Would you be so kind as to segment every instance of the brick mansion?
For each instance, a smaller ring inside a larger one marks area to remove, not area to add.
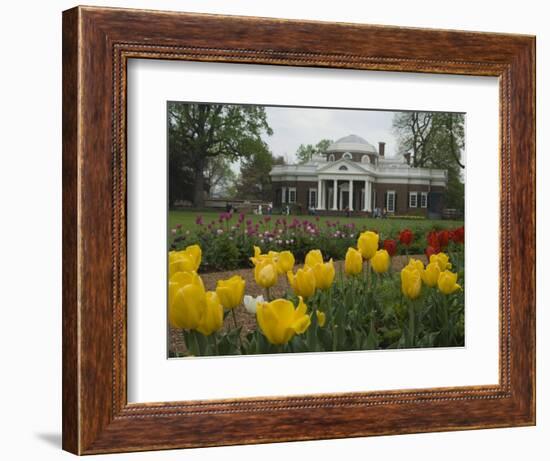
[[[378,149],[361,137],[353,134],[342,138],[331,144],[323,155],[316,155],[306,164],[278,165],[274,166],[270,173],[273,186],[273,203],[275,207],[288,207],[296,208],[302,212],[311,211],[321,214],[334,214],[344,211],[355,214],[376,214],[381,212],[391,215],[421,215],[433,217],[440,217],[444,206],[444,192],[447,187],[447,170],[442,170],[413,167],[410,153],[399,153],[391,157],[385,155],[385,143],[379,141]]]

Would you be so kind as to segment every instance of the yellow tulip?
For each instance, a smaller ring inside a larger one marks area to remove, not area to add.
[[[356,275],[362,272],[363,259],[360,251],[350,247],[346,253],[344,267],[345,273],[349,275]]]
[[[258,258],[261,254],[261,248],[255,245],[253,247],[254,253],[254,257]]]
[[[317,250],[311,250],[306,254],[305,261],[305,265],[311,267],[315,266],[316,264],[323,263],[323,258],[322,254],[320,250],[316,249]]]
[[[323,328],[326,322],[326,315],[324,312],[316,310],[316,314],[318,325]]]
[[[208,336],[222,328],[223,324],[223,308],[217,295],[215,292],[210,291],[206,293],[206,310],[196,330],[202,334]]]
[[[241,304],[244,296],[245,286],[245,281],[241,276],[235,275],[228,279],[224,280],[217,280],[216,293],[222,305],[226,309],[232,309]]]
[[[435,254],[430,256],[430,263],[435,262],[433,263],[437,263],[441,271],[446,271],[446,270],[451,268],[452,266],[453,265],[449,262],[449,258],[447,254],[446,254],[442,252],[441,253]]]
[[[411,258],[408,263],[407,267],[408,267],[417,271],[421,277],[424,270],[424,265],[422,261],[417,259]]]
[[[390,263],[390,257],[388,252],[384,249],[377,251],[374,256],[370,259],[370,263],[373,269],[377,273],[385,273],[389,269]]]
[[[301,334],[305,332],[311,323],[311,319],[306,313],[307,307],[300,296],[298,305],[296,308],[291,301],[284,299],[277,299],[271,302],[258,304],[256,314],[259,327],[270,343],[277,345],[282,345],[287,343],[293,338],[295,334]]]
[[[293,274],[291,271],[287,272],[287,277],[290,284],[295,294],[304,298],[308,298],[314,294],[316,286],[316,281],[315,274],[312,268],[308,266],[304,266],[303,268],[297,270],[296,274]]]
[[[261,250],[258,246],[254,246],[254,256],[249,258],[255,266],[259,264],[259,263],[267,260],[273,263],[275,263],[274,258],[278,253],[271,251],[267,254],[263,254],[262,255]]]
[[[445,295],[451,294],[457,290],[461,289],[460,285],[455,282],[457,282],[458,274],[445,270],[439,274],[438,282],[437,282],[439,290]]]
[[[293,270],[295,262],[294,255],[289,251],[283,251],[279,253],[276,260],[276,263],[279,274],[283,274],[289,271]]]
[[[331,258],[330,261],[326,263],[319,263],[313,266],[313,270],[315,278],[315,284],[316,288],[323,290],[329,289],[334,280],[335,275],[335,271],[334,264]]]
[[[421,276],[418,270],[411,266],[407,266],[402,269],[401,274],[401,286],[403,295],[411,299],[415,299],[420,295],[422,284]]]
[[[379,241],[379,236],[377,233],[370,231],[366,231],[361,233],[358,239],[357,246],[362,255],[364,259],[371,259],[375,254],[378,249]]]
[[[178,272],[186,272],[197,271],[201,263],[202,253],[201,249],[199,245],[191,245],[180,251],[169,251],[169,277]]]
[[[269,288],[273,286],[277,283],[278,277],[278,272],[275,264],[269,259],[263,259],[255,266],[254,271],[255,280],[257,284],[265,288]]]
[[[169,303],[169,310],[168,315],[170,324],[175,328],[184,329],[197,329],[201,322],[207,308],[206,293],[203,286],[198,283],[191,283],[181,286],[173,292],[172,298]]]
[[[197,284],[201,285],[204,290],[204,284],[201,278],[197,273],[193,271],[194,272],[178,272],[172,275],[169,280],[169,304],[174,296],[177,290],[185,285],[190,284]]]
[[[432,262],[427,265],[425,270],[422,273],[422,279],[425,284],[430,287],[433,287],[437,285],[439,276],[441,271],[439,266],[436,262]]]

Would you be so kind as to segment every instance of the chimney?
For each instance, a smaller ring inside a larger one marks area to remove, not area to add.
[[[410,165],[411,155],[411,154],[412,153],[408,152],[404,154],[404,158],[405,158],[407,164]]]
[[[379,155],[382,157],[384,157],[385,151],[385,142],[379,142]]]

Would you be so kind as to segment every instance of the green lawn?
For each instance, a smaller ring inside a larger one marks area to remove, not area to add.
[[[359,217],[331,216],[319,216],[319,223],[322,225],[326,220],[333,222],[338,221],[343,224],[350,222],[354,222],[358,228],[365,228],[376,230],[382,234],[395,236],[398,231],[405,228],[409,228],[415,232],[422,233],[427,232],[435,227],[437,229],[447,228],[451,229],[464,225],[463,221],[417,219],[413,220],[409,219],[379,219]],[[197,216],[202,216],[203,221],[206,225],[213,221],[217,224],[220,213],[211,211],[169,211],[169,230],[175,228],[179,223],[183,230],[195,231],[199,227],[196,223]],[[315,222],[316,217],[308,215],[292,215],[288,216],[272,215],[270,226],[279,218],[285,217],[289,223],[295,218],[302,220],[307,219]],[[266,216],[260,216],[251,214],[246,216],[245,220],[251,219],[255,223],[264,219]],[[237,215],[232,220],[237,222]]]

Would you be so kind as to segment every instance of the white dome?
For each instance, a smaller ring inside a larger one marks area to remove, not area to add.
[[[326,152],[349,152],[353,153],[374,154],[378,154],[378,153],[374,146],[361,137],[353,134],[352,134],[339,139],[328,147]]]

